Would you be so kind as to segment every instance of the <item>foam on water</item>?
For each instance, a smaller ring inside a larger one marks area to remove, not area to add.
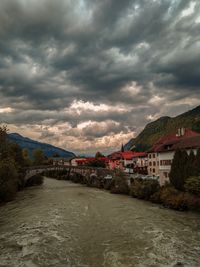
[[[19,193],[17,200],[0,208],[0,267],[43,267],[47,266],[64,267],[150,267],[171,267],[175,266],[200,267],[200,215],[192,213],[182,213],[161,209],[155,205],[124,196],[112,195],[108,192],[72,184],[68,182],[46,179],[44,186],[34,188]]]

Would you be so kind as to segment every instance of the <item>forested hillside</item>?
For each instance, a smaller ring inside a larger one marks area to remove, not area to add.
[[[128,150],[135,146],[135,150],[142,151],[144,151],[150,149],[155,142],[162,136],[169,133],[175,132],[177,129],[182,127],[189,128],[195,131],[200,132],[200,105],[195,108],[187,112],[172,118],[170,117],[162,117],[157,120],[146,125],[146,126],[142,132],[134,139],[132,139],[125,145],[125,149]]]

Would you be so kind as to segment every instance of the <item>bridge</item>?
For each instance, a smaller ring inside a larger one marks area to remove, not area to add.
[[[25,181],[38,174],[40,174],[44,173],[48,171],[63,171],[63,170],[67,172],[68,176],[72,175],[75,173],[80,175],[83,177],[96,177],[99,179],[104,179],[105,177],[110,178],[108,177],[113,177],[115,173],[115,171],[109,169],[97,167],[82,166],[60,165],[46,165],[44,166],[36,166],[30,167],[26,169],[25,177]]]

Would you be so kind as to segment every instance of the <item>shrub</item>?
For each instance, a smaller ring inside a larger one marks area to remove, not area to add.
[[[106,180],[105,178],[103,181],[103,188],[106,190],[110,190],[112,185],[113,185],[112,180],[112,179],[107,180],[109,179]]]
[[[70,176],[70,180],[75,183],[82,183],[83,181],[83,176],[81,174],[77,173],[71,173]]]
[[[177,190],[172,186],[170,185],[166,185],[168,186],[161,187],[159,191],[153,194],[150,199],[153,203],[156,203],[163,204],[165,207],[181,211],[188,210],[194,210],[199,211],[200,209],[200,197],[191,194],[186,192],[182,192]]]
[[[14,163],[12,160],[6,159],[7,160],[2,160],[0,163],[0,201],[9,201],[13,199],[14,199],[15,196],[17,191],[17,182],[18,176],[16,168]]]
[[[149,180],[135,179],[132,183],[130,192],[132,196],[137,198],[142,199],[149,200],[152,195],[158,191],[160,187],[158,181],[156,180]]]
[[[91,174],[90,176],[89,174],[86,180],[87,180],[86,182],[87,186],[99,188],[102,188],[103,186],[102,180],[94,174]]]
[[[110,189],[111,193],[120,194],[129,194],[130,189],[129,188],[126,176],[125,175],[122,171],[119,170],[116,174],[110,186]]]
[[[43,183],[43,179],[44,180],[42,175],[38,174],[32,177],[27,180],[25,186],[28,187],[32,186],[41,185]]]
[[[200,176],[195,176],[188,178],[185,183],[185,190],[190,193],[195,195],[200,196]]]

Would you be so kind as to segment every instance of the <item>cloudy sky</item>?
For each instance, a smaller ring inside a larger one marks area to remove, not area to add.
[[[0,0],[0,110],[1,122],[7,123],[11,132],[17,132],[34,139],[53,144],[78,153],[92,153],[99,150],[105,153],[114,150],[138,133],[150,121],[164,115],[174,116],[195,107],[200,104],[200,1],[180,0],[7,0]]]

